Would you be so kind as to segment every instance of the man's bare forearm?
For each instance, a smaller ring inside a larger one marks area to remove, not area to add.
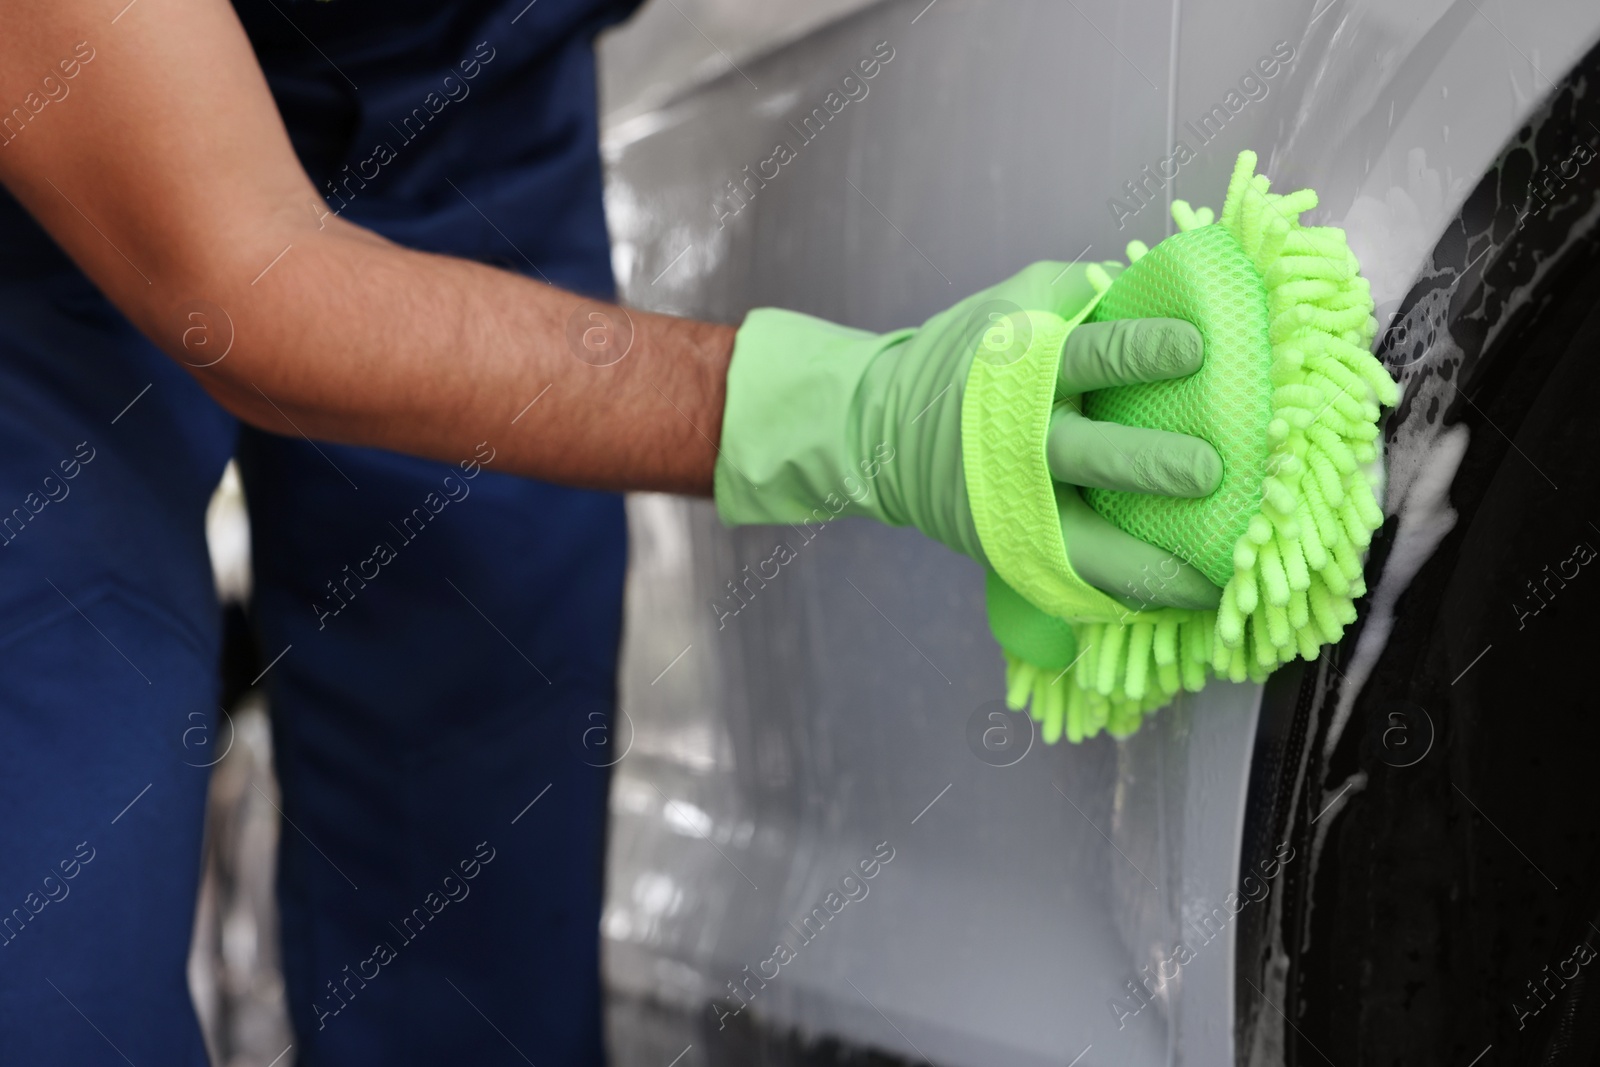
[[[472,261],[403,249],[330,217],[318,223],[250,243],[289,250],[254,280],[237,255],[187,276],[156,279],[154,292],[134,295],[141,326],[236,415],[269,430],[453,460],[469,456],[486,439],[497,449],[496,469],[581,486],[709,494],[734,331],[729,327],[622,309]],[[207,364],[230,339],[233,346],[219,362]]]
[[[329,214],[294,152],[248,41],[227,0],[145,0],[107,35],[104,6],[92,0],[13,0],[0,41],[0,98],[21,98],[36,70],[59,69],[71,82],[71,96],[0,148],[0,179],[112,301],[237,416],[273,431],[397,450],[452,461],[473,456],[479,441],[493,442],[497,468],[567,484],[709,493],[733,331],[725,327],[609,308],[536,281],[469,261],[404,249]]]

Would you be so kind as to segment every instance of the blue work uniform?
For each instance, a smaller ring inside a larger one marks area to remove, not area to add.
[[[283,815],[279,878],[287,996],[299,1065],[601,1063],[598,958],[607,772],[572,736],[613,711],[626,535],[620,498],[497,474],[495,453],[520,427],[486,423],[476,452],[447,464],[263,433],[242,426],[111,306],[12,199],[0,192],[0,826],[0,1063],[205,1064],[205,1054],[186,983],[208,775],[195,737],[228,738],[219,698],[220,619],[204,534],[205,506],[229,457],[238,455],[251,513],[255,581],[252,609],[270,699]],[[613,293],[598,157],[593,36],[637,0],[236,0],[301,161],[332,211],[404,245],[485,261],[597,297]],[[73,87],[88,93],[99,71],[89,57]],[[118,44],[110,30],[88,50],[110,53]],[[121,20],[160,16],[132,6]]]

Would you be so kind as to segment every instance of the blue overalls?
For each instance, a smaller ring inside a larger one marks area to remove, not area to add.
[[[486,424],[478,452],[450,465],[260,433],[239,424],[123,319],[8,196],[0,193],[0,875],[0,1064],[205,1064],[186,979],[208,771],[196,765],[196,728],[226,741],[218,705],[219,618],[203,529],[204,508],[229,456],[239,456],[252,518],[256,623],[271,704],[283,819],[279,882],[288,998],[299,1065],[600,1063],[598,952],[607,773],[572,737],[613,709],[626,533],[620,499],[496,474],[493,453],[518,427]],[[480,259],[598,297],[613,291],[601,201],[592,37],[636,0],[330,0],[236,0],[297,150],[330,209],[408,246]]]

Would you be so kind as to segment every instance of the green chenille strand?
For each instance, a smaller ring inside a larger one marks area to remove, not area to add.
[[[1090,490],[1084,497],[1111,521],[1160,545],[1152,531],[1164,534],[1175,557],[1232,568],[1213,577],[1224,589],[1216,611],[1159,610],[1130,613],[1123,622],[1070,622],[1078,655],[1065,670],[1045,670],[1007,653],[1007,702],[1016,709],[1029,704],[1045,742],[1086,740],[1103,731],[1124,738],[1181,691],[1198,692],[1212,675],[1235,682],[1262,681],[1272,670],[1296,658],[1313,659],[1356,619],[1354,599],[1365,594],[1361,556],[1384,519],[1369,469],[1378,460],[1380,410],[1398,403],[1398,386],[1369,351],[1376,329],[1371,292],[1340,228],[1302,226],[1300,216],[1318,205],[1314,191],[1273,194],[1251,151],[1239,156],[1220,215],[1176,200],[1171,211],[1180,233],[1169,248],[1129,243],[1130,267],[1114,281],[1100,268],[1090,270],[1109,318],[1162,315],[1160,285],[1170,291],[1176,262],[1183,286],[1222,286],[1215,276],[1242,251],[1255,281],[1245,289],[1255,308],[1214,300],[1205,305],[1224,318],[1265,323],[1258,339],[1262,394],[1271,398],[1242,440],[1264,440],[1258,489],[1242,496],[1250,507],[1227,515],[1229,540],[1216,544],[1216,512],[1163,516],[1193,503]],[[1197,396],[1185,393],[1187,429],[1211,440],[1226,458],[1223,435],[1237,432],[1249,392]],[[1136,425],[1161,425],[1178,407],[1155,384],[1118,388],[1115,410]],[[1226,233],[1238,247],[1221,258],[1212,232]],[[1228,293],[1239,291],[1239,268],[1229,267]],[[1087,394],[1084,409],[1092,412],[1100,394]]]

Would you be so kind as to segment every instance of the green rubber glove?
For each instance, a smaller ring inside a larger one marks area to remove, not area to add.
[[[776,308],[750,312],[736,336],[713,488],[719,515],[729,524],[819,522],[846,515],[866,516],[891,525],[909,525],[977,561],[987,563],[968,503],[961,439],[961,405],[969,367],[976,356],[999,361],[1018,358],[1028,342],[1015,334],[1028,326],[1023,309],[1073,315],[1095,296],[1084,265],[1040,262],[913,328],[877,335]],[[1068,335],[1061,353],[1057,395],[1062,401],[1052,419],[1046,459],[1053,478],[1068,484],[1189,497],[1207,496],[1221,480],[1221,460],[1209,443],[1183,434],[1090,421],[1077,411],[1074,395],[1104,386],[1181,377],[1198,369],[1202,356],[1199,332],[1180,320],[1146,319],[1080,325]],[[1072,567],[1086,581],[1119,598],[1155,570],[1171,571],[1171,554],[1113,527],[1072,492],[1059,494],[1063,535]],[[1153,603],[1192,608],[1216,606],[1221,591],[1184,563],[1177,577],[1163,583]]]

